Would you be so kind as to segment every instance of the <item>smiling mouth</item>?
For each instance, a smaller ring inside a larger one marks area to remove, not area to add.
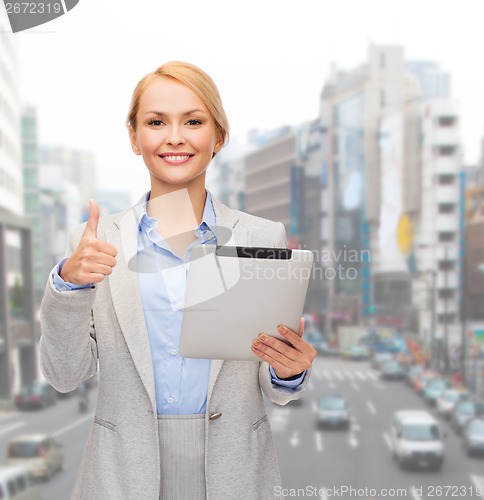
[[[164,155],[159,155],[160,158],[168,162],[175,163],[185,162],[186,161],[190,159],[193,155],[170,155],[162,154]]]

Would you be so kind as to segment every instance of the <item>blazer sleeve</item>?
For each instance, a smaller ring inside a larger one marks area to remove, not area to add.
[[[57,390],[61,392],[68,392],[74,390],[84,381],[96,373],[98,364],[98,355],[93,312],[93,306],[97,291],[97,287],[58,292],[53,282],[52,271],[49,275],[40,308],[40,323],[41,335],[39,344],[40,356],[40,366],[45,379]],[[85,228],[85,223],[70,230],[68,246],[65,257],[70,256],[76,247]]]
[[[261,361],[259,369],[259,383],[264,394],[273,402],[280,405],[286,405],[289,401],[299,399],[309,380],[311,373],[311,369],[307,370],[307,372],[302,383],[296,388],[288,388],[274,384],[272,382],[269,367],[271,366],[265,361]],[[288,248],[288,243],[284,225],[280,222],[278,222],[278,235],[275,246],[277,248]]]

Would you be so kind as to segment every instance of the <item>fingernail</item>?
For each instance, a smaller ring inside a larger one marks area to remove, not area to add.
[[[263,341],[267,340],[267,336],[265,334],[261,334],[260,333],[259,338]]]
[[[284,333],[286,330],[287,329],[283,326],[281,324],[278,328],[278,330],[282,333]]]

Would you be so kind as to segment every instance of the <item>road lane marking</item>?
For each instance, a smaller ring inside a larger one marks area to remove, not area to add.
[[[351,384],[354,389],[358,391],[360,390],[360,387],[353,381],[351,381]]]
[[[392,447],[391,442],[389,435],[385,432],[384,431],[383,436],[384,440],[389,450],[392,451]]]
[[[371,401],[366,401],[367,407],[368,405],[369,410],[372,414],[376,414],[376,410],[374,406]]]
[[[378,375],[376,373],[372,372],[367,372],[368,377],[374,380],[377,380],[378,379]]]
[[[323,376],[321,372],[319,371],[315,371],[314,373],[315,377],[319,380],[322,379]]]
[[[323,371],[322,375],[325,377],[323,378],[332,379],[332,373],[326,370],[324,371]]]
[[[18,412],[9,412],[4,414],[0,413],[0,424],[3,424],[5,421],[10,420],[13,418],[16,418],[22,415]]]
[[[53,437],[57,437],[61,435],[76,427],[77,426],[82,424],[89,420],[92,420],[94,416],[94,412],[93,412],[88,415],[62,428],[56,432],[51,434]]]
[[[322,452],[323,450],[323,443],[322,436],[320,431],[316,431],[315,440],[316,438],[316,448],[318,452]]]
[[[344,375],[351,380],[353,380],[355,378],[352,372],[350,371],[346,371],[345,370]]]
[[[299,438],[298,431],[294,431],[293,435],[292,436],[289,441],[290,445],[294,447],[298,445],[299,443]]]
[[[334,375],[339,379],[342,380],[344,378],[341,372],[337,371],[334,371]]]
[[[357,376],[358,377],[363,380],[367,380],[367,378],[365,374],[361,372],[357,371],[358,372],[355,372]]]
[[[473,475],[470,475],[470,478],[472,482],[477,490],[480,490],[481,494],[481,498],[484,498],[484,477],[477,476]]]
[[[358,441],[355,435],[351,433],[350,432],[348,443],[349,441],[350,446],[352,446],[354,448],[358,446]]]
[[[16,422],[5,426],[0,429],[0,435],[6,434],[16,429],[25,425],[27,423],[24,421],[20,422]]]

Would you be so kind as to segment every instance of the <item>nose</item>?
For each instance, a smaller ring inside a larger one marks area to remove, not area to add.
[[[165,142],[173,146],[176,146],[184,143],[185,141],[182,134],[180,127],[176,126],[173,126],[168,129],[168,133]]]

